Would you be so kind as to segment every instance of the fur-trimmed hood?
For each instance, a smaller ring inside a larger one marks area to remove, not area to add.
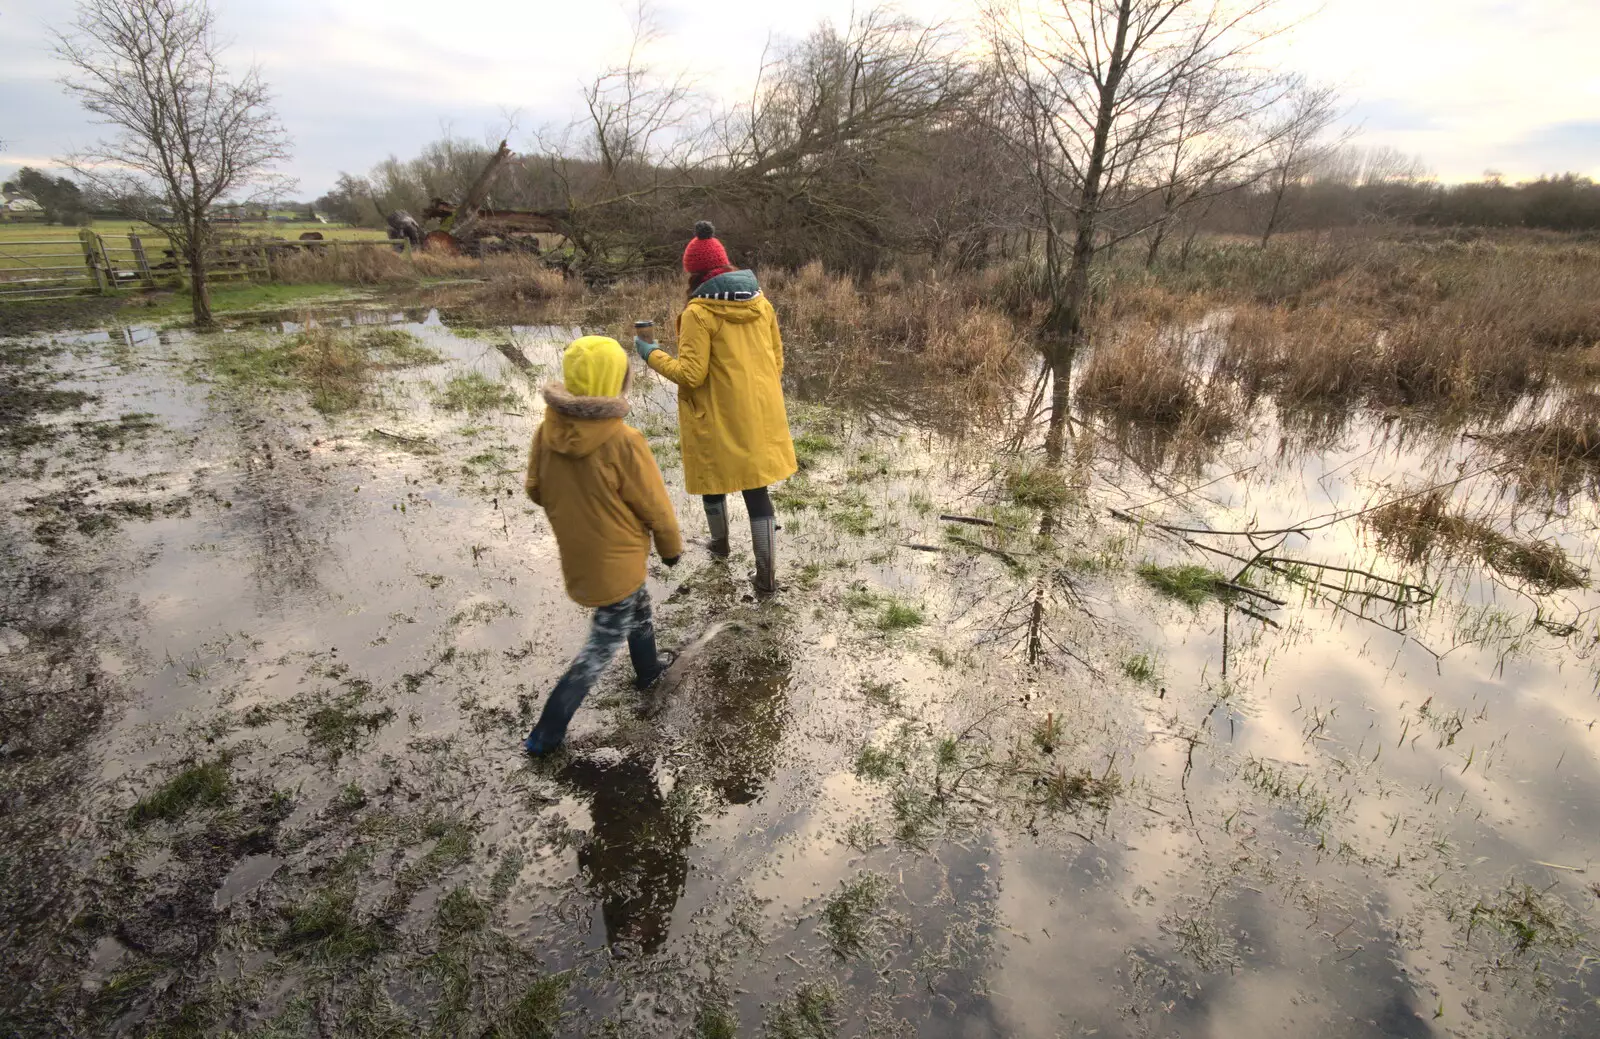
[[[554,381],[544,386],[543,395],[548,406],[544,420],[544,436],[551,449],[560,454],[576,457],[587,456],[620,432],[624,427],[622,420],[627,414],[630,406],[626,397],[632,378],[631,371],[624,381],[623,393],[615,397],[580,396],[570,393],[562,382]]]

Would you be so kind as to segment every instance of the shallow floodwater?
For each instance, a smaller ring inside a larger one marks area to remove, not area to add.
[[[791,417],[808,466],[778,494],[783,595],[763,602],[748,595],[748,539],[736,518],[734,560],[716,564],[699,543],[649,580],[664,644],[696,646],[673,687],[643,703],[620,660],[574,721],[570,753],[531,763],[517,745],[586,629],[587,615],[564,597],[550,528],[520,493],[523,456],[569,329],[518,329],[458,336],[434,315],[357,311],[320,320],[408,330],[444,360],[380,375],[367,407],[330,419],[295,390],[230,383],[216,356],[281,341],[298,323],[241,327],[217,341],[139,327],[10,343],[7,364],[93,398],[29,418],[50,432],[8,447],[0,674],[27,698],[31,742],[6,744],[8,930],[25,966],[3,991],[17,1031],[38,1034],[246,1034],[1144,1036],[1600,1036],[1592,932],[1600,916],[1600,745],[1593,591],[1541,592],[1471,560],[1401,561],[1382,550],[1359,511],[1431,483],[1592,565],[1596,509],[1586,498],[1535,508],[1482,441],[1400,416],[1358,416],[1332,429],[1263,408],[1226,442],[1199,446],[1077,415],[1061,466],[1071,493],[1047,509],[1012,503],[1005,472],[1041,460],[1029,390],[955,434],[855,403],[809,382]],[[1415,585],[1320,570],[1321,589],[1253,570],[1269,597],[1184,605],[1139,579],[1139,564],[1198,562],[1232,574],[1263,551]],[[704,539],[699,504],[682,493],[671,388],[643,373],[630,420],[652,439],[689,539]],[[506,391],[474,412],[447,406],[449,380],[476,371]],[[220,779],[168,813],[148,798],[194,764]]]

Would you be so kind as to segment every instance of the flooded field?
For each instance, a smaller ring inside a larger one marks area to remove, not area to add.
[[[212,337],[137,327],[0,339],[5,485],[0,640],[3,913],[7,938],[0,1030],[16,1035],[465,1036],[1600,1036],[1600,764],[1594,502],[1583,483],[1535,495],[1497,437],[1517,416],[1440,427],[1405,411],[1280,415],[1266,402],[1223,436],[1190,435],[1075,413],[1059,461],[1045,457],[1044,385],[1027,372],[1007,403],[971,420],[935,387],[899,388],[889,402],[834,391],[825,370],[791,372],[801,474],[777,491],[781,595],[750,597],[747,535],[725,565],[693,542],[676,570],[651,567],[662,644],[696,647],[680,684],[642,703],[619,662],[574,720],[569,753],[531,762],[517,744],[587,629],[587,616],[564,596],[549,525],[521,495],[523,456],[569,328],[451,330],[436,314],[368,309],[316,314],[319,333],[362,344],[374,366],[367,384],[294,379],[279,364],[305,319],[248,324]],[[672,389],[645,372],[629,419],[651,439],[689,539],[704,538],[699,503],[681,493]]]

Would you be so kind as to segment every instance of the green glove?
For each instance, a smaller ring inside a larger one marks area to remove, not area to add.
[[[634,339],[634,347],[639,356],[648,363],[649,355],[656,350],[661,349],[660,344],[644,340],[636,336]]]

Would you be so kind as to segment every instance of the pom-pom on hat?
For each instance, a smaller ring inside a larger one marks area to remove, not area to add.
[[[582,337],[572,342],[563,354],[563,381],[567,391],[575,396],[598,397],[616,397],[622,393],[628,370],[627,354],[616,340],[609,337],[591,335]]]
[[[686,273],[696,276],[732,268],[722,243],[715,236],[715,228],[709,221],[701,220],[695,224],[695,236],[685,248],[681,262]]]

